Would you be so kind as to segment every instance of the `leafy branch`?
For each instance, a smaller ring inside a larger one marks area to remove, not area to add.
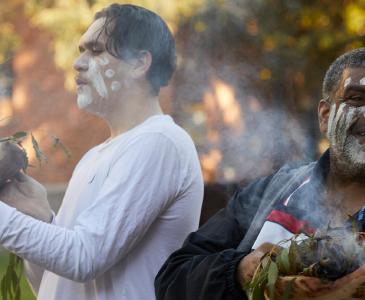
[[[0,179],[0,188],[8,181],[13,179],[21,170],[26,171],[27,168],[30,167],[27,153],[22,145],[22,141],[30,135],[31,140],[34,153],[40,167],[43,160],[47,162],[47,157],[41,150],[38,142],[31,131],[29,135],[28,133],[24,131],[19,131],[10,136],[0,138],[0,150],[1,154],[0,165],[1,174]],[[2,277],[0,282],[1,294],[3,300],[20,300],[21,298],[20,282],[23,271],[23,266],[22,259],[18,257],[15,254],[9,253],[9,262],[5,273]],[[71,159],[71,153],[67,147],[62,143],[58,137],[51,135],[54,147],[60,147],[68,158]]]
[[[361,266],[362,262],[365,261],[365,245],[356,220],[350,219],[351,223],[349,228],[328,228],[304,239],[300,239],[296,236],[289,240],[284,240],[277,245],[290,242],[290,246],[278,252],[270,251],[263,256],[257,268],[251,281],[243,287],[250,300],[265,300],[267,295],[271,299],[278,299],[276,292],[276,288],[280,277],[289,276],[293,278],[286,282],[285,288],[280,300],[286,300],[291,299],[293,289],[293,285],[297,276],[310,276],[332,281],[351,273]]]

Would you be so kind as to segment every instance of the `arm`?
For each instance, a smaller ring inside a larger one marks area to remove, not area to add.
[[[129,252],[142,238],[153,222],[173,197],[180,180],[178,154],[171,141],[159,134],[146,134],[135,140],[121,155],[114,163],[97,197],[93,200],[88,208],[79,215],[73,228],[65,228],[45,223],[23,214],[0,201],[0,241],[3,246],[29,261],[64,277],[77,281],[87,281],[99,276]]]
[[[156,295],[158,300],[174,299],[179,300],[190,300],[247,299],[236,278],[236,270],[239,263],[248,253],[239,252],[235,250],[245,234],[260,203],[260,199],[271,177],[260,180],[241,190],[231,199],[227,207],[219,212],[197,231],[189,235],[182,248],[172,254],[162,267],[155,280]]]
[[[38,295],[38,293],[40,285],[43,275],[45,269],[41,267],[26,260],[23,260],[24,266],[24,272],[26,276],[26,278],[32,290],[35,295]],[[52,211],[53,216],[52,217],[52,221],[51,223],[55,225],[56,223],[55,217],[55,213],[53,212]]]

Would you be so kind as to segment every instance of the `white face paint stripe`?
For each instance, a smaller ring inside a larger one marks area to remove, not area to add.
[[[332,126],[333,128],[334,121],[336,114],[336,105],[334,104],[332,104],[330,110],[330,112],[328,120],[327,134],[327,138],[330,139],[330,135],[332,131]]]
[[[100,65],[104,66],[109,64],[109,61],[107,57],[98,57],[97,60]]]
[[[362,78],[361,78],[359,82],[361,86],[362,85],[365,85],[365,77],[364,77]]]
[[[96,90],[101,97],[106,98],[108,94],[107,91],[105,83],[103,77],[100,72],[99,69],[99,67],[97,63],[94,59],[91,59],[89,63],[89,76]]]
[[[344,82],[344,87],[347,87],[351,82],[351,77],[347,78]]]

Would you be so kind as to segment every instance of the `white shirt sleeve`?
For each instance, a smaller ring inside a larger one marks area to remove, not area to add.
[[[28,216],[5,204],[0,201],[0,243],[6,248],[31,262],[59,275],[72,280],[84,282],[95,278],[107,270],[136,246],[154,221],[168,206],[171,200],[175,198],[182,181],[180,174],[180,162],[179,155],[172,141],[161,134],[155,133],[148,133],[140,136],[116,159],[97,196],[91,203],[89,207],[78,216],[74,228],[69,229],[45,223]]]
[[[44,270],[44,268],[30,262],[26,260],[24,260],[24,271],[28,282],[34,294],[37,295],[39,290],[40,284],[43,276]],[[56,224],[55,219],[55,214],[53,210],[52,212],[52,218],[50,223],[55,225]]]

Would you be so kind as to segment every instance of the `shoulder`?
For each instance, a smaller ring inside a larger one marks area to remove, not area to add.
[[[262,177],[255,180],[249,184],[238,188],[233,198],[238,199],[241,204],[246,202],[246,204],[259,202],[265,193],[275,191],[280,191],[284,190],[286,186],[289,186],[301,180],[310,174],[314,167],[316,163],[314,162],[292,162],[294,163],[289,163],[283,166],[275,172],[268,176]],[[243,198],[246,201],[242,201]],[[248,198],[251,201],[247,201]]]
[[[139,128],[138,133],[141,134],[159,134],[172,143],[178,148],[183,147],[187,145],[192,146],[193,142],[190,136],[183,128],[176,124],[171,116],[167,115],[157,116],[153,117],[149,120],[148,120]]]

